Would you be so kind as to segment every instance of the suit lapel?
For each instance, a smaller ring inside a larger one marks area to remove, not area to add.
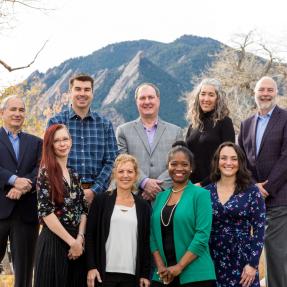
[[[159,118],[158,123],[154,139],[152,145],[151,150],[151,154],[152,154],[159,142],[166,128],[164,124],[162,123],[160,119]]]
[[[139,204],[139,199],[133,194],[132,194],[134,198],[136,210],[137,218],[138,222],[141,223],[141,220],[143,216],[142,215],[142,210],[141,210],[139,205],[140,203]],[[141,224],[138,224],[138,231],[139,229],[139,225]]]
[[[25,133],[21,133],[20,136],[19,152],[18,167],[21,163],[21,161],[22,161],[26,150],[28,146],[28,139],[26,134]]]
[[[2,127],[0,131],[0,141],[5,145],[12,156],[13,160],[14,160],[16,164],[17,163],[17,159],[12,145],[4,128]]]
[[[135,126],[134,126],[140,138],[149,154],[151,154],[151,150],[149,145],[147,136],[142,123],[141,122],[139,118],[136,122],[135,120]]]
[[[256,133],[257,121],[257,117],[258,116],[254,115],[251,123],[250,129],[252,137],[252,153],[256,158]]]
[[[261,151],[267,137],[270,132],[274,127],[279,120],[280,115],[280,111],[276,106],[273,111],[270,119],[264,132],[261,143],[258,154],[259,155]]]

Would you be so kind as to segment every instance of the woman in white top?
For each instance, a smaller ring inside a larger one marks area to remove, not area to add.
[[[150,261],[149,238],[150,232],[150,208],[147,202],[133,194],[135,190],[135,185],[139,173],[136,159],[132,155],[123,154],[118,156],[115,162],[112,176],[117,188],[113,191],[95,195],[88,217],[86,240],[86,249],[88,269],[87,283],[89,287],[99,286],[110,287],[136,287],[134,286],[147,287],[151,284],[149,283]]]

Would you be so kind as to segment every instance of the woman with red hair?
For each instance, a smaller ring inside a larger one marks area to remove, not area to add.
[[[84,194],[81,188],[77,174],[72,170],[67,167],[67,161],[72,143],[69,133],[65,125],[59,124],[48,127],[44,136],[43,151],[39,174],[37,183],[38,201],[38,214],[43,226],[42,230],[37,243],[34,282],[34,287],[44,287],[48,286],[59,287],[77,287],[86,286],[86,278],[85,261],[82,255],[84,248],[84,236],[86,223],[87,205],[84,199]]]

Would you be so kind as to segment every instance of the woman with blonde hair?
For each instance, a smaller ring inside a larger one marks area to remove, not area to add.
[[[86,241],[86,251],[88,272],[87,281],[88,287],[100,286],[107,287],[136,287],[134,286],[147,287],[150,285],[149,279],[150,263],[149,237],[150,233],[150,208],[147,202],[141,198],[133,194],[139,173],[138,164],[136,160],[133,156],[126,154],[121,154],[115,160],[112,177],[116,186],[115,190],[96,195],[93,201],[88,215]]]
[[[228,116],[229,114],[229,110],[226,103],[226,95],[222,88],[220,81],[211,78],[207,78],[202,80],[200,84],[194,89],[187,99],[188,106],[187,119],[190,123],[186,137],[186,142],[188,147],[194,155],[195,161],[195,168],[190,178],[193,183],[204,186],[210,183],[210,168],[211,160],[216,150],[220,144],[226,141],[235,142],[235,133],[232,121]]]

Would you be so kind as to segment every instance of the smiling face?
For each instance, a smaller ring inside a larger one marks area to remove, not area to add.
[[[93,99],[93,94],[92,83],[89,81],[84,81],[74,80],[72,87],[71,85],[70,93],[72,102],[72,106],[76,113],[78,111],[83,111],[87,112],[88,111]]]
[[[120,163],[119,164],[114,172],[114,179],[116,183],[117,187],[117,189],[121,190],[125,190],[132,191],[133,186],[135,183],[137,179],[137,175],[136,170],[134,165],[131,161],[128,161]]]
[[[226,146],[222,148],[219,155],[218,167],[220,171],[221,175],[221,177],[236,177],[236,175],[239,169],[239,165],[238,156],[236,152],[233,147],[227,146]]]
[[[217,95],[215,89],[213,85],[203,85],[199,94],[199,103],[200,107],[204,113],[209,112],[214,110],[217,102]]]
[[[6,106],[1,112],[3,123],[6,128],[10,131],[12,132],[20,130],[24,122],[25,116],[25,108],[24,104],[22,100],[18,98],[12,98],[7,101],[7,105]]]
[[[181,184],[187,183],[189,179],[190,173],[192,168],[189,159],[186,154],[181,151],[177,151],[179,152],[174,153],[172,157],[170,159],[168,163],[168,171],[171,178],[174,183]]]
[[[259,113],[263,115],[268,113],[274,107],[276,103],[277,89],[276,83],[270,78],[264,78],[260,80],[259,81],[255,88],[255,101],[258,108],[259,109]]]
[[[156,119],[158,115],[160,103],[160,100],[156,93],[155,89],[151,86],[145,85],[140,88],[137,94],[136,101],[137,107],[141,118],[145,119],[147,118]]]
[[[53,142],[54,154],[55,152],[56,157],[61,158],[67,158],[71,148],[72,144],[72,142],[69,134],[66,128],[61,128],[55,132]]]

